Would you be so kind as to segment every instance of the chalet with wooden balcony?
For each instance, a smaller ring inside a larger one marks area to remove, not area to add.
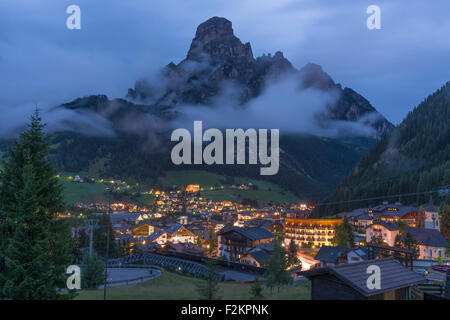
[[[225,256],[231,260],[237,261],[247,253],[252,248],[262,244],[270,244],[274,238],[274,234],[262,228],[257,227],[251,228],[245,228],[233,227],[227,226],[218,232],[218,256]]]

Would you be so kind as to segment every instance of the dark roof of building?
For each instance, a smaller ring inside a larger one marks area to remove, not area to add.
[[[246,228],[242,228],[231,226],[227,227],[226,225],[225,227],[221,229],[218,233],[219,234],[223,234],[225,233],[234,231],[239,233],[245,237],[250,239],[251,240],[265,239],[274,237],[273,233],[270,232],[265,229],[258,227]]]
[[[251,256],[261,265],[262,265],[268,261],[270,260],[271,254],[264,250],[258,249],[247,253],[247,254]]]
[[[447,242],[443,235],[438,231],[434,229],[417,228],[411,227],[406,227],[404,233],[403,231],[402,239],[404,239],[409,231],[410,235],[411,234],[416,241],[418,245],[421,245],[437,247],[447,247]]]
[[[249,250],[248,252],[255,250],[263,250],[270,254],[272,253],[274,246],[273,240],[272,242],[268,243],[260,244]]]
[[[314,258],[316,260],[335,263],[340,256],[344,253],[348,251],[348,248],[341,247],[337,246],[322,246]]]
[[[253,227],[255,228],[241,229],[235,230],[238,232],[252,240],[265,239],[274,237],[273,233],[270,232],[265,229],[258,227]]]
[[[179,230],[179,229],[184,226],[182,225],[177,223],[175,224],[174,224],[167,228],[166,229],[165,231],[170,234],[172,234]]]
[[[391,231],[395,231],[400,229],[396,226],[392,224],[382,221],[378,221],[376,222],[375,222],[371,225],[378,225],[382,226],[387,229]],[[370,227],[369,225],[368,227]]]
[[[370,260],[356,263],[337,265],[339,266],[320,268],[315,268],[301,273],[309,278],[329,274],[333,275],[337,278],[357,291],[366,297],[376,295],[384,292],[412,286],[426,281],[425,277],[407,268],[391,258],[386,259]],[[367,271],[368,267],[372,265],[375,265],[379,267],[381,272],[381,289],[368,289],[367,284],[367,280],[370,275]]]
[[[361,246],[361,247],[350,249],[348,249],[347,253],[351,251],[355,252],[358,255],[363,259],[366,260],[368,260],[368,247]]]
[[[166,232],[162,230],[157,230],[155,231],[146,238],[150,241],[153,241],[157,239],[160,236]]]
[[[216,233],[219,234],[217,235],[222,234],[228,232],[232,230],[238,229],[239,228],[231,225],[226,225]]]
[[[397,203],[395,204],[382,204],[374,207],[368,208],[362,208],[356,209],[348,213],[347,216],[350,218],[365,219],[369,219],[376,218],[379,216],[395,216],[402,217],[411,212],[416,212],[420,210],[415,207],[402,205],[402,204]]]
[[[388,216],[395,216],[402,217],[411,212],[415,212],[419,211],[419,209],[415,207],[410,206],[406,206],[399,204],[386,204],[388,205],[383,205],[372,208],[374,215],[377,216],[383,215]],[[392,209],[397,209],[395,210],[390,210]]]
[[[256,218],[254,219],[252,219],[245,222],[244,224],[250,226],[256,226],[262,228],[266,228],[276,223],[281,223],[278,221],[270,220],[266,219]]]

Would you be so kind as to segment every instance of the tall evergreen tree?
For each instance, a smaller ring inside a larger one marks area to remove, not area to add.
[[[288,247],[288,266],[291,267],[295,266],[296,267],[300,265],[301,267],[301,263],[297,255],[298,249],[293,239],[291,239],[291,240]]]
[[[270,288],[272,294],[274,287],[277,287],[278,294],[279,293],[281,285],[285,284],[289,284],[292,280],[290,274],[287,270],[288,265],[286,253],[282,244],[284,239],[280,236],[274,239],[273,243],[273,247],[272,254],[267,267],[266,274],[267,279],[266,286]]]
[[[102,214],[99,219],[99,228],[94,229],[93,236],[93,244],[94,248],[100,256],[106,256],[107,238],[107,234],[109,231],[109,243],[108,254],[109,258],[116,257],[117,255],[117,249],[116,245],[111,221],[108,214]]]
[[[444,237],[450,240],[450,234],[449,236],[450,230],[450,205],[445,204],[442,210],[441,218],[440,229],[440,230]]]
[[[419,255],[419,248],[418,248],[416,239],[414,238],[410,232],[407,232],[402,241],[403,245],[404,248],[414,251],[414,259],[417,259]]]
[[[50,149],[49,137],[44,134],[44,126],[41,122],[38,110],[36,110],[26,131],[21,134],[19,138],[9,150],[7,160],[2,162],[3,172],[0,176],[0,289],[0,298],[27,299],[56,299],[73,297],[73,293],[63,294],[57,291],[58,287],[65,285],[65,269],[74,261],[70,251],[70,234],[67,226],[62,225],[62,221],[57,219],[57,215],[64,207],[62,192],[62,187],[56,177],[57,173],[48,157]]]
[[[355,239],[353,231],[353,228],[346,215],[345,215],[343,219],[343,222],[335,228],[335,236],[332,241],[332,242],[338,246],[340,246],[346,248],[353,248],[355,245]]]
[[[93,251],[91,256],[87,251],[83,256],[82,278],[81,282],[83,289],[91,289],[96,288],[104,282],[105,270],[105,263],[100,259],[95,251]]]

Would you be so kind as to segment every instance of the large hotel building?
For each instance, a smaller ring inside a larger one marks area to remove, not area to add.
[[[308,245],[314,248],[318,248],[324,245],[332,245],[331,241],[334,237],[335,233],[335,227],[341,223],[342,223],[342,219],[311,219],[289,218],[285,218],[285,246],[289,245],[290,241],[294,240],[297,246]]]

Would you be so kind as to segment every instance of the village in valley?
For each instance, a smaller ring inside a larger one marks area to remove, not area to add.
[[[446,317],[450,295],[450,90],[449,1],[381,1],[377,4],[348,1],[287,0],[283,1],[101,1],[44,1],[31,5],[27,1],[5,0],[0,2],[0,50],[1,92],[0,102],[0,307],[8,305],[6,301],[117,300],[112,307],[90,308],[124,318],[162,312],[164,319],[238,319],[251,317],[278,318],[287,311],[300,318],[320,299],[316,314],[336,316],[338,307],[326,308],[327,300],[395,300],[408,302],[398,308],[402,313],[423,305],[414,301],[447,301],[447,307],[429,308],[437,311],[435,317]],[[119,306],[122,301],[147,300],[145,307]],[[347,317],[361,317],[348,307],[343,310]],[[12,313],[36,308],[19,308],[11,302]]]
[[[431,195],[428,203],[420,208],[396,202],[383,201],[372,207],[360,208],[330,217],[315,218],[311,215],[315,205],[304,203],[266,203],[245,198],[238,201],[210,199],[202,195],[215,190],[251,190],[255,188],[252,182],[236,185],[208,187],[196,184],[161,188],[141,187],[137,189],[120,180],[96,180],[106,184],[103,201],[76,202],[59,216],[75,219],[77,225],[72,228],[72,237],[77,241],[80,260],[86,250],[92,250],[92,229],[98,228],[98,221],[103,219],[112,234],[115,250],[109,252],[109,267],[148,263],[191,277],[204,277],[208,267],[201,266],[207,261],[214,261],[220,268],[220,281],[237,283],[270,277],[268,270],[275,261],[277,241],[285,257],[283,267],[291,280],[284,283],[308,283],[308,296],[312,299],[336,299],[335,290],[342,290],[342,298],[355,299],[422,299],[428,295],[443,296],[449,292],[446,274],[450,271],[448,240],[448,218],[434,205]],[[392,280],[392,284],[384,282],[381,290],[370,291],[357,280],[369,265],[380,264],[383,276]],[[94,183],[96,178],[64,177],[72,184],[85,184]],[[141,197],[146,197],[147,203],[140,202]],[[399,277],[403,280],[398,283],[394,279]]]

